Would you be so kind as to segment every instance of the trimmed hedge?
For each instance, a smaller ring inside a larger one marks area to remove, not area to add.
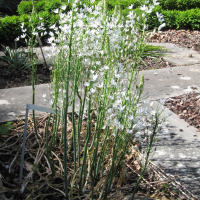
[[[49,11],[47,12],[53,13],[53,11],[59,7],[64,4],[67,5],[66,11],[67,10],[68,12],[71,8],[71,4],[66,3],[62,3],[60,0],[56,0],[50,1],[48,3],[44,0],[40,0],[42,1],[35,2],[35,6],[36,12]],[[32,2],[30,1],[22,1],[18,6],[18,7],[17,11],[19,15],[26,14],[31,14],[32,10]]]
[[[24,14],[20,16],[6,16],[5,18],[1,19],[0,20],[0,41],[1,43],[12,42],[19,36],[23,34],[23,33],[20,26],[21,26],[21,23],[24,22],[24,26],[27,30],[28,33],[31,34],[31,29],[29,21],[30,19],[30,15],[26,14]],[[58,26],[59,16],[60,15],[53,14],[55,15],[51,14],[49,11],[46,11],[38,13],[38,17],[35,24],[39,26],[42,23],[44,23],[44,26],[48,32],[50,26],[56,23]],[[38,18],[40,17],[44,18],[41,20]],[[45,38],[49,36],[47,36],[42,37]]]
[[[29,16],[27,15],[26,15],[19,16],[7,16],[4,18],[0,20],[0,41],[4,43],[5,42],[14,41],[18,36],[22,34],[21,28],[20,26],[22,22],[28,21]]]
[[[159,0],[160,4],[154,8],[153,12],[147,15],[147,21],[148,29],[152,30],[160,25],[160,23],[157,18],[156,13],[157,11],[163,15],[166,25],[165,29],[178,29],[182,28],[189,29],[194,29],[199,30],[200,28],[200,0]],[[22,32],[20,26],[23,21],[30,34],[30,28],[29,23],[30,15],[32,11],[32,5],[31,1],[22,1],[19,5],[17,10],[20,16],[7,16],[4,18],[0,19],[0,43],[13,42],[18,36],[22,35]],[[56,23],[58,26],[59,16],[53,12],[54,10],[64,4],[67,5],[66,13],[71,9],[71,4],[66,3],[62,3],[61,0],[54,0],[47,3],[45,0],[42,0],[35,2],[35,8],[38,13],[38,19],[36,23],[39,25],[42,21],[48,33],[48,27]],[[128,14],[129,10],[127,7],[132,4],[134,4],[133,10],[140,16],[142,12],[139,7],[140,7],[143,1],[133,0],[108,0],[108,4],[109,12],[112,13],[117,2],[120,6],[124,15]],[[195,7],[184,11],[180,10],[174,10],[175,7],[181,9],[185,9]],[[100,0],[96,0],[93,5],[97,4]],[[39,16],[43,18],[42,20],[39,20]],[[78,5],[78,7],[82,7],[82,5]],[[167,8],[169,10],[164,10]],[[154,0],[150,0],[151,2]],[[199,8],[195,8],[198,6]],[[47,35],[45,38],[49,36]]]
[[[153,12],[147,15],[147,23],[149,27],[149,30],[153,30],[154,28],[159,26],[160,24],[158,21],[156,14],[156,12],[158,12],[162,14],[164,18],[166,25],[165,29],[188,29],[199,30],[200,28],[200,17],[199,19],[200,13],[200,8],[192,9],[184,11],[172,10],[162,10],[160,6],[157,6],[153,11]]]
[[[183,11],[197,8],[200,8],[200,0],[158,0],[159,3],[163,10],[179,10]]]

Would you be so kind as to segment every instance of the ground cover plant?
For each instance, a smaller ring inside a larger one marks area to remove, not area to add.
[[[144,162],[141,166],[139,178],[131,188],[128,194],[130,199],[134,199],[140,182],[145,173],[155,137],[162,129],[165,118],[160,117],[162,110],[155,110],[143,96],[144,82],[145,77],[141,76],[138,84],[138,63],[144,50],[145,24],[145,13],[140,16],[135,16],[133,11],[129,12],[128,19],[124,19],[120,11],[116,9],[113,16],[109,16],[106,1],[102,1],[94,7],[88,7],[84,5],[80,9],[75,5],[79,1],[74,1],[70,12],[65,13],[66,6],[62,6],[54,11],[60,15],[60,26],[53,25],[49,27],[51,36],[48,41],[51,45],[51,49],[54,53],[54,63],[52,67],[52,80],[50,86],[52,93],[51,99],[47,100],[55,111],[55,115],[33,121],[34,129],[32,125],[28,136],[35,146],[37,153],[32,153],[29,148],[32,143],[27,143],[25,157],[29,159],[24,168],[29,172],[22,183],[17,198],[42,198],[50,199],[49,195],[58,195],[58,193],[50,193],[51,189],[59,192],[59,199],[112,199],[119,198],[109,194],[114,190],[117,195],[117,188],[121,188],[127,176],[124,166],[128,158],[133,159],[129,153],[133,150],[132,146],[137,140],[146,143],[147,147]],[[32,37],[26,38],[26,31],[23,22],[21,26],[23,34],[17,40],[25,37],[31,45],[31,54],[33,81],[33,105],[34,103],[35,81],[35,61],[33,55],[34,40],[37,35],[44,34],[45,30],[42,22],[36,30],[34,18],[31,17]],[[35,189],[31,190],[31,193],[25,192],[32,179],[37,180],[42,180],[44,184],[40,185],[36,181]],[[9,166],[5,166],[11,171],[19,152],[17,151],[15,158]],[[147,12],[152,11],[148,4],[141,8]],[[13,170],[19,171],[19,165],[16,164]],[[40,129],[41,124],[45,121],[44,129]],[[19,148],[21,148],[21,136],[19,140]],[[70,114],[68,112],[70,105],[72,110]],[[5,150],[6,141],[2,145]],[[160,14],[159,19],[162,23],[162,18]],[[169,197],[176,198],[176,194]],[[134,27],[137,21],[139,26]],[[165,183],[164,187],[169,188]],[[155,5],[158,3],[153,1]]]

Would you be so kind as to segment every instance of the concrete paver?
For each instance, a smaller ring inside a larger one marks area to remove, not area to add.
[[[157,150],[154,154],[151,160],[157,165],[163,168],[165,172],[178,176],[180,183],[190,191],[196,195],[197,199],[200,199],[200,133],[194,127],[190,127],[187,123],[176,115],[172,113],[172,115],[167,118],[168,126],[168,133],[163,133],[159,135],[156,144]],[[200,92],[200,84],[199,80],[200,70],[200,55],[194,51],[187,49],[180,48],[173,44],[153,43],[155,45],[164,46],[167,50],[166,55],[164,59],[169,62],[173,62],[177,67],[153,70],[141,71],[140,74],[143,74],[145,78],[145,89],[144,93],[148,91],[150,95],[150,100],[155,101],[159,99],[164,99],[175,96],[194,91]],[[26,87],[6,89],[0,90],[0,122],[14,120],[21,116],[22,118],[25,113],[25,108],[27,103],[31,103],[31,97],[32,93],[31,86]],[[46,93],[48,99],[50,94],[48,90],[48,85],[46,84],[36,86],[36,105],[51,107],[43,99],[42,94]],[[49,62],[48,53],[46,55],[47,48],[43,49],[46,57]],[[165,109],[163,116],[168,114],[169,110]],[[42,59],[40,54],[40,50],[37,49],[38,57]]]

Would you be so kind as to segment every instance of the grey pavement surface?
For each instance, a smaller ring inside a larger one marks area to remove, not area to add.
[[[156,144],[157,150],[154,154],[151,159],[156,165],[162,167],[165,172],[174,175],[178,175],[178,180],[182,185],[196,196],[196,199],[200,199],[200,133],[194,127],[190,127],[187,123],[176,115],[172,113],[172,115],[167,118],[168,128],[168,133],[159,134]],[[200,90],[200,54],[192,50],[181,48],[173,44],[151,43],[150,44],[164,47],[167,49],[164,58],[165,61],[174,63],[177,67],[161,69],[142,71],[139,73],[144,75],[145,79],[145,89],[144,93],[148,91],[150,95],[150,100],[155,101],[159,99],[165,99],[168,97],[172,97],[187,93],[194,91],[199,92]],[[23,118],[25,115],[26,104],[31,104],[31,97],[32,93],[31,86],[26,87],[5,89],[0,90],[0,122],[15,120],[19,118]],[[40,106],[51,107],[44,100],[42,96],[45,92],[49,98],[48,84],[46,84],[36,86],[36,100],[35,104]],[[163,114],[165,117],[170,111],[166,108]],[[36,51],[40,59],[42,59],[39,48]],[[45,51],[44,53],[47,59],[48,54]]]

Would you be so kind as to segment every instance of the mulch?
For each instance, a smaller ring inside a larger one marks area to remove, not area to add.
[[[171,110],[173,112],[178,115],[180,119],[184,119],[190,126],[195,126],[193,127],[197,128],[197,131],[200,131],[200,93],[195,92],[191,92],[193,93],[183,94],[175,97],[167,98],[165,101],[164,106],[165,106]]]
[[[172,43],[184,48],[188,48],[197,51],[199,54],[200,52],[200,31],[194,30],[195,31],[189,30],[168,30],[166,31],[159,31],[154,34],[153,35],[151,38],[149,37],[146,39],[150,42],[167,43]],[[147,35],[151,35],[151,33],[147,33]]]

